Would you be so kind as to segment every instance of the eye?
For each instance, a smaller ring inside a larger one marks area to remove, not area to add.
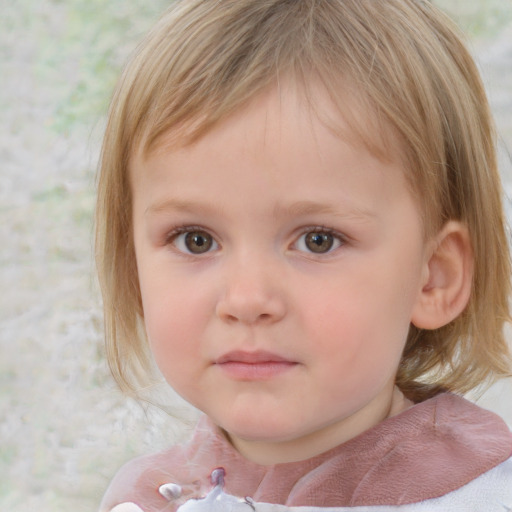
[[[306,232],[297,240],[297,250],[319,254],[325,254],[341,246],[343,242],[340,236],[328,230],[320,229]]]
[[[218,244],[210,234],[201,230],[190,230],[188,231],[183,231],[170,236],[169,242],[173,244],[180,252],[196,255],[203,254],[218,248]]]

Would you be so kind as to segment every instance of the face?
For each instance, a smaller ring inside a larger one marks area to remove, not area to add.
[[[364,147],[336,136],[303,105],[300,96],[291,89],[281,96],[275,90],[255,99],[247,108],[226,120],[194,144],[182,148],[158,150],[146,159],[136,158],[132,166],[134,240],[146,328],[154,358],[168,383],[189,402],[207,414],[227,432],[234,445],[249,458],[266,464],[301,459],[326,450],[371,427],[387,415],[392,402],[394,379],[418,297],[424,283],[426,252],[420,214],[408,188],[398,152],[394,161],[382,162]],[[327,99],[318,107],[332,113]],[[336,123],[349,132],[341,116]]]

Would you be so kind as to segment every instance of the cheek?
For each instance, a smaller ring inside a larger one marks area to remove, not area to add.
[[[309,307],[302,310],[308,312],[304,324],[315,350],[322,351],[324,357],[333,357],[332,364],[341,364],[348,372],[352,368],[364,368],[370,372],[383,367],[393,367],[398,364],[409,329],[412,290],[403,288],[393,274],[393,270],[385,277],[377,270],[362,273],[352,272],[349,277],[342,278],[319,299],[320,295],[315,295],[316,299],[311,298]]]
[[[201,347],[199,341],[202,335],[199,331],[197,314],[193,314],[194,308],[187,307],[186,301],[166,299],[168,300],[150,304],[145,312],[145,323],[149,346],[155,362],[166,381],[175,391],[190,401],[189,393],[195,393],[195,388],[199,375],[198,370],[202,362]]]
[[[342,396],[343,407],[349,410],[356,410],[362,402],[369,400],[395,379],[396,374],[405,342],[408,328],[407,323],[388,325],[385,312],[378,308],[378,315],[372,315],[370,303],[373,297],[362,295],[326,308],[321,313],[323,322],[321,329],[310,329],[310,343],[314,352],[315,370],[318,383],[322,385],[322,394],[328,403],[339,404]]]
[[[175,282],[166,282],[161,280],[142,280],[141,287],[145,325],[151,349],[158,365],[162,368],[162,363],[169,365],[174,365],[176,361],[197,350],[197,341],[200,337],[200,329],[204,322],[205,315],[205,308],[201,307],[200,300],[194,295],[201,295],[194,293],[186,293],[186,288],[181,287]]]
[[[325,309],[322,313],[326,317],[320,329],[311,328],[312,337],[318,350],[322,350],[324,357],[333,357],[333,363],[340,364],[347,370],[359,368],[364,368],[368,371],[375,369],[381,364],[385,366],[398,363],[397,354],[401,353],[408,331],[408,321],[398,323],[390,319],[390,312],[378,307],[372,312],[371,297],[359,296],[344,304],[340,303]]]

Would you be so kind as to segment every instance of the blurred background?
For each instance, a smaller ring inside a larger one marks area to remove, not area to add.
[[[102,319],[92,257],[92,217],[97,159],[108,101],[122,64],[137,42],[169,4],[169,0],[0,0],[0,321],[0,510],[14,512],[95,511],[110,479],[123,462],[139,454],[161,449],[181,439],[189,430],[194,413],[173,396],[171,414],[154,407],[144,407],[121,395],[109,376],[102,347]],[[512,192],[512,0],[435,0],[454,18],[468,35],[470,46],[481,68],[499,128],[501,169],[507,192]],[[481,404],[497,411],[512,425],[512,383],[503,380],[478,399]]]

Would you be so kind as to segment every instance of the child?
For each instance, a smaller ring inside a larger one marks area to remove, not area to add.
[[[104,296],[108,358],[115,378],[126,391],[145,386],[153,358],[169,385],[204,413],[189,444],[130,462],[115,476],[100,510],[176,510],[179,505],[219,504],[218,498],[251,496],[251,500],[230,502],[224,509],[277,510],[276,504],[364,511],[510,510],[512,506],[512,435],[501,419],[458,396],[493,378],[509,375],[509,354],[502,329],[509,316],[510,269],[492,127],[487,100],[474,64],[449,20],[429,3],[418,0],[177,0],[144,42],[127,66],[114,98],[104,141],[97,205],[98,268]],[[206,496],[211,488],[210,473],[221,466],[226,472],[224,493],[218,494],[223,478],[215,472],[216,498],[202,502],[188,500]]]

